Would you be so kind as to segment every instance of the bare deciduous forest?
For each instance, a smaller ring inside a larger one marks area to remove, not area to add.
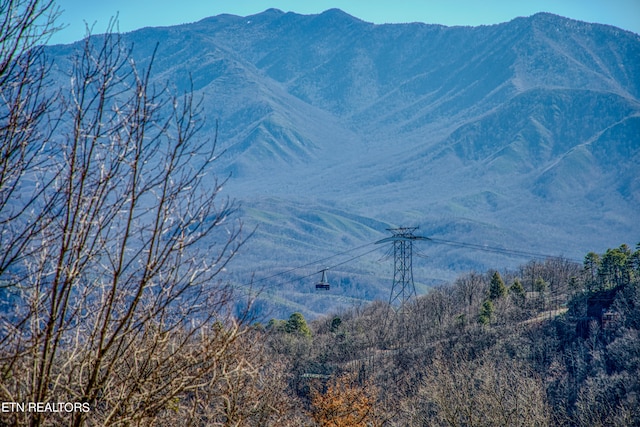
[[[54,2],[0,0],[0,103],[0,401],[5,402],[69,402],[89,405],[90,411],[4,411],[0,415],[0,425],[367,426],[548,426],[640,426],[640,245],[634,249],[623,244],[602,254],[588,253],[582,265],[559,258],[530,261],[514,271],[471,272],[398,308],[381,302],[353,308],[308,323],[300,313],[259,325],[250,316],[250,304],[238,315],[236,294],[219,276],[249,236],[236,216],[237,205],[219,195],[223,180],[213,188],[202,186],[203,174],[215,173],[216,142],[197,133],[203,120],[197,98],[152,84],[153,57],[145,65],[136,64],[116,33],[88,38],[72,59],[71,89],[63,94],[48,80],[49,64],[42,48],[57,23]],[[205,238],[217,244],[204,250],[200,244]]]

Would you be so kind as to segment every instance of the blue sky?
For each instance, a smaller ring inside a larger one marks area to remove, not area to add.
[[[56,0],[62,11],[59,23],[67,26],[52,39],[53,43],[66,43],[81,39],[85,34],[85,23],[94,26],[94,33],[103,32],[111,16],[118,15],[120,31],[125,32],[148,26],[166,26],[198,21],[203,18],[224,13],[246,16],[273,8],[305,14],[319,13],[329,8],[338,8],[365,21],[377,23],[420,22],[449,25],[478,25],[505,22],[519,16],[528,16],[538,12],[548,12],[583,21],[609,24],[640,34],[640,0],[392,0],[184,0],[106,0],[102,1],[84,0]]]

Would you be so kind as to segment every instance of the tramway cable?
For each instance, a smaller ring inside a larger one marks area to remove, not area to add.
[[[330,290],[330,285],[326,278],[326,272],[376,251],[380,243],[392,242],[397,246],[401,246],[402,251],[404,257],[410,255],[411,251],[407,250],[408,244],[416,240],[424,240],[439,244],[448,245],[463,248],[488,252],[511,256],[540,259],[561,258],[574,262],[580,262],[580,261],[555,255],[544,254],[533,252],[508,249],[484,245],[454,241],[431,237],[415,236],[410,232],[418,227],[413,228],[407,228],[389,229],[396,234],[394,236],[366,244],[353,248],[277,273],[259,279],[249,284],[258,283],[297,271],[314,265],[325,264],[328,260],[366,248],[372,245],[376,246],[370,250],[352,257],[344,261],[323,268],[315,272],[290,279],[280,283],[280,285],[284,285],[302,280],[321,273],[321,281],[316,283],[316,289],[323,290]],[[404,266],[411,265],[411,261],[403,260],[400,264]],[[421,258],[429,258],[425,255],[419,252],[415,255]],[[392,251],[388,251],[383,258],[387,258],[393,255]],[[395,265],[394,270],[399,269]]]
[[[459,242],[435,238],[429,238],[429,240],[435,243],[445,244],[447,245],[473,249],[506,255],[511,255],[521,257],[529,257],[539,259],[559,258],[563,258],[569,261],[581,263],[580,261],[555,255],[551,255],[532,252],[508,249],[470,243]]]

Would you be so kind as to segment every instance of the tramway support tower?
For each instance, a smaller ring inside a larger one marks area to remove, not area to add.
[[[376,244],[381,244],[391,242],[393,243],[394,262],[394,277],[389,299],[389,304],[393,307],[397,307],[399,310],[404,311],[406,303],[412,298],[416,297],[416,291],[413,279],[412,265],[413,247],[413,242],[419,240],[429,240],[428,238],[414,234],[418,227],[399,227],[401,228],[386,229],[391,232],[393,236],[377,241]]]

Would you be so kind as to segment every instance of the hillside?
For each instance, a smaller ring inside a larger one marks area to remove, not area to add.
[[[357,414],[370,425],[401,426],[458,426],[476,425],[499,426],[640,426],[638,360],[640,249],[622,245],[601,254],[589,253],[594,262],[589,268],[561,260],[531,261],[508,273],[493,271],[461,275],[454,282],[435,288],[397,312],[382,302],[345,310],[307,323],[299,313],[292,314],[288,320],[273,320],[266,327],[272,359],[283,360],[289,374],[288,393],[301,401],[292,412],[303,418],[311,416],[317,425],[352,425],[347,420]]]
[[[202,98],[206,124],[203,134],[212,138],[218,122],[218,142],[225,151],[218,164],[218,175],[232,174],[224,193],[241,201],[243,218],[248,228],[259,227],[229,270],[234,283],[247,284],[254,272],[265,292],[283,314],[297,309],[311,315],[358,300],[386,299],[393,269],[385,248],[347,263],[352,253],[327,263],[313,262],[386,237],[386,227],[419,226],[421,235],[461,242],[579,259],[590,247],[600,250],[640,234],[640,179],[637,172],[640,154],[640,36],[613,27],[581,22],[543,13],[492,26],[459,27],[419,24],[373,25],[334,9],[318,15],[300,15],[272,9],[253,16],[222,15],[175,27],[147,28],[124,35],[139,65],[149,60],[157,43],[153,77],[182,91],[191,88]],[[518,265],[522,258],[430,244],[418,248],[426,258],[414,261],[414,275],[420,292],[465,270]],[[313,295],[313,272],[338,264],[330,273],[337,286],[330,294]],[[62,74],[73,45],[50,48]],[[278,273],[303,265],[308,266],[285,276]]]

